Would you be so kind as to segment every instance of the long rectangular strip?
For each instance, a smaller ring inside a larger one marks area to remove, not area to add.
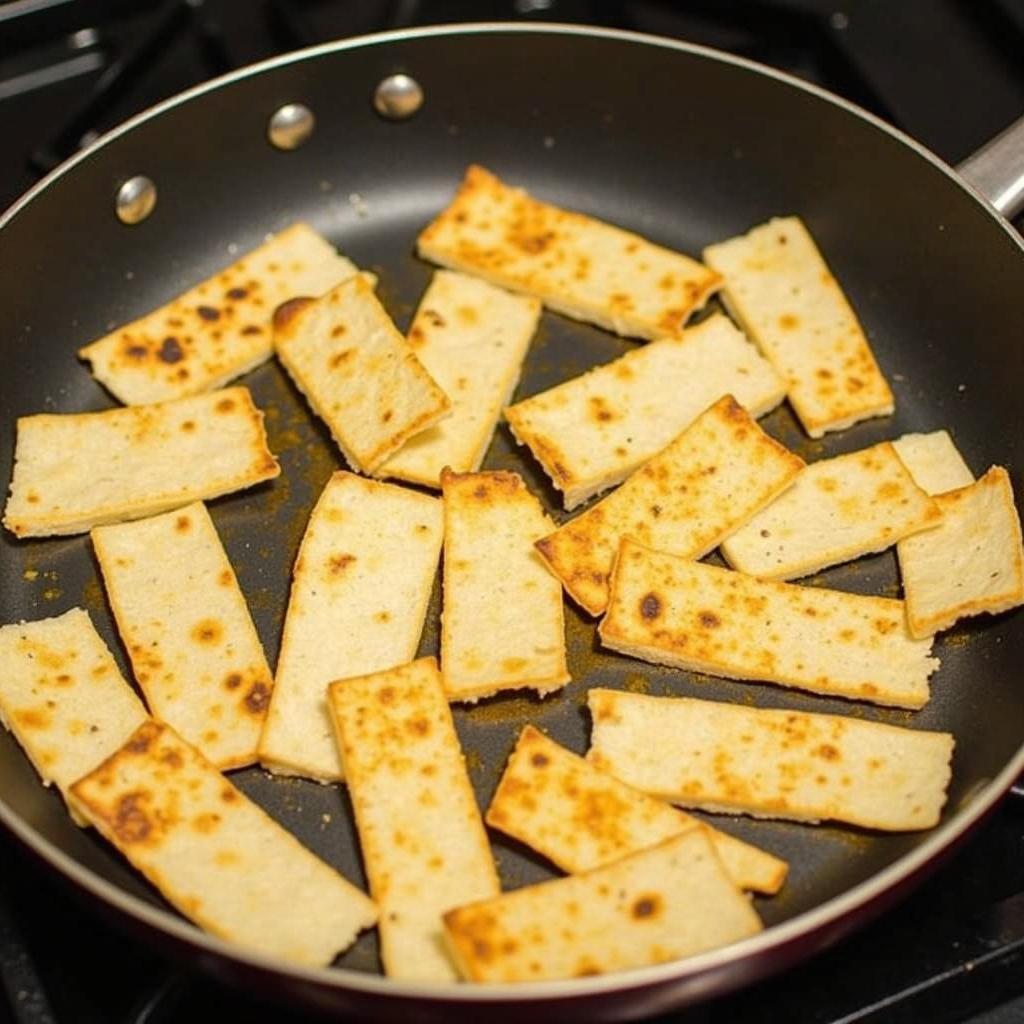
[[[313,511],[297,556],[271,702],[259,747],[260,761],[273,771],[328,781],[341,778],[342,771],[327,706],[326,687],[331,681],[388,669],[412,660],[418,646],[441,547],[443,522],[441,501],[401,487],[368,480],[346,472],[336,472],[328,482]]]
[[[931,640],[913,640],[906,629],[903,601],[761,580],[737,572],[652,551],[627,539],[623,541],[613,576],[609,609],[598,630],[604,646],[646,660],[728,678],[771,682],[816,693],[915,709],[922,707],[929,698],[928,678],[940,663],[930,656]]]
[[[182,913],[210,933],[262,954],[310,966],[324,966],[354,941],[359,931],[374,924],[378,913],[369,898],[308,850],[163,723],[148,722],[135,731],[120,750],[71,787],[72,804]]]
[[[134,523],[96,528],[91,536],[117,626],[137,680],[156,719],[167,722],[220,770],[253,763],[271,693],[272,676],[245,600],[211,518],[202,502]]]
[[[454,981],[457,975],[443,948],[441,915],[457,905],[498,895],[500,884],[435,659],[425,658],[396,669],[330,684],[329,703],[358,829],[360,844],[372,894],[380,909],[381,955],[386,975],[407,980]]]
[[[681,805],[714,811],[815,822],[833,820],[873,829],[900,831],[927,829],[937,824],[946,798],[954,740],[949,733],[908,729],[849,717],[757,708],[683,698],[658,698],[594,688],[587,694],[593,725],[589,761],[630,785]]]
[[[244,488],[277,476],[281,470],[267,446],[262,412],[255,407],[248,389],[238,387],[174,401],[82,414],[43,414],[18,418],[14,473],[3,521],[8,530],[21,537],[82,533],[98,525],[140,518]]]
[[[507,408],[506,417],[517,442],[527,445],[564,497],[565,508],[570,510],[594,495],[615,486],[663,448],[711,404],[729,393],[754,417],[759,417],[781,403],[786,389],[774,369],[724,316],[714,314],[676,338],[656,341]]]

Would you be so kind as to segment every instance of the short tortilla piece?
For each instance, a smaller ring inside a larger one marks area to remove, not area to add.
[[[381,958],[388,977],[420,981],[454,981],[458,977],[443,945],[441,915],[456,906],[498,895],[500,884],[435,659],[425,658],[393,670],[330,684],[328,698],[352,802],[371,893],[380,910]]]
[[[685,698],[657,698],[597,688],[587,694],[594,727],[587,760],[632,786],[684,806],[729,813],[812,822],[833,820],[873,829],[899,831],[927,829],[937,824],[946,798],[954,740],[949,733],[909,729],[842,716],[754,708]]]
[[[334,247],[307,224],[296,223],[164,306],[78,350],[81,358],[90,362],[94,376],[117,398],[128,405],[147,404],[181,398],[219,388],[265,361],[273,353],[271,315],[276,307],[294,296],[316,296],[359,271],[352,263],[335,251]]]
[[[449,912],[444,919],[445,933],[462,976],[477,982],[513,982],[578,977],[665,962],[722,946],[758,933],[763,926],[747,898],[733,885],[702,829],[694,829],[592,871],[520,889]]]
[[[183,914],[211,934],[269,956],[309,966],[324,966],[354,941],[359,931],[376,923],[376,908],[369,898],[297,841],[165,724],[148,722],[135,731],[122,748],[70,789],[74,806]]]
[[[894,448],[919,487],[931,496],[966,486],[974,482],[973,475],[947,431],[940,430],[935,432],[907,434],[893,441]]]
[[[804,461],[768,436],[730,394],[703,412],[685,431],[632,475],[619,489],[535,545],[573,598],[591,615],[600,615],[608,604],[608,582],[622,536],[627,536],[657,550],[695,559],[701,558],[785,490],[804,467]]]
[[[530,724],[521,733],[485,817],[488,824],[528,845],[568,873],[587,872],[692,829],[704,829],[727,873],[738,887],[773,894],[781,888],[787,873],[787,862],[705,824],[666,803],[631,788],[545,736]]]
[[[76,534],[104,524],[136,519],[239,490],[278,476],[280,469],[267,444],[262,412],[255,407],[248,389],[239,387],[150,406],[137,406],[83,414],[44,414],[18,418],[13,478],[4,515],[4,526],[19,537]]]
[[[296,299],[285,304],[274,313],[274,344],[278,357],[315,412],[326,423],[350,467],[365,473],[374,473],[406,440],[445,417],[451,403],[398,331],[365,277],[357,274],[318,299]]]
[[[770,365],[724,316],[714,315],[684,332],[681,338],[656,341],[506,409],[506,417],[517,442],[527,445],[564,497],[564,508],[571,510],[594,495],[615,486],[663,448],[712,403],[729,393],[756,418],[773,409],[785,396],[784,384]]]
[[[939,666],[938,659],[930,657],[931,641],[912,639],[906,629],[903,601],[761,580],[725,569],[652,551],[626,538],[622,544],[613,575],[608,611],[598,628],[603,646],[644,660],[733,679],[771,682],[815,693],[913,709],[921,708],[929,698],[928,678]]]
[[[410,662],[417,650],[441,548],[444,519],[440,500],[397,486],[368,480],[340,470],[330,478],[312,513],[297,556],[272,697],[259,747],[260,761],[274,773],[295,774],[326,782],[341,779],[342,771],[326,701],[326,686],[333,680],[372,673]]]
[[[442,475],[445,527],[445,552],[443,566],[444,603],[441,636],[441,666],[445,689],[450,700],[471,702],[505,689],[530,688],[542,694],[558,689],[571,680],[566,663],[563,609],[560,584],[548,571],[532,544],[553,529],[551,521],[517,474],[503,471],[456,475],[447,471]]]
[[[1003,467],[993,467],[975,483],[935,496],[944,518],[937,529],[902,540],[897,548],[906,599],[907,622],[912,636],[929,637],[961,619],[983,613],[996,614],[1024,604],[1024,554],[1021,537],[1021,529],[1009,475]]]
[[[446,466],[456,472],[475,472],[482,463],[503,407],[510,401],[540,316],[541,306],[537,299],[514,295],[478,279],[447,271],[437,271],[421,302],[407,339],[425,368],[453,402],[451,415],[411,438],[381,467],[380,474],[439,489],[441,472]]]
[[[652,339],[678,335],[690,314],[701,308],[722,283],[719,275],[692,259],[601,221],[536,200],[521,189],[509,187],[484,168],[471,165],[453,201],[418,237],[418,251],[422,257],[445,266],[478,276],[504,288],[538,297],[551,309],[626,336]]]
[[[255,762],[257,745],[271,695],[272,676],[243,594],[205,505],[196,503],[179,510],[133,523],[96,528],[91,536],[117,626],[138,683],[155,718],[170,725],[221,771]]]
[[[828,431],[840,430],[866,418],[887,415],[894,410],[893,394],[880,370],[859,321],[804,224],[798,217],[776,218],[744,235],[706,248],[703,255],[706,262],[724,276],[723,297],[726,306],[773,363],[787,383],[789,401],[808,434],[816,439]]]
[[[938,526],[942,516],[938,506],[915,482],[890,441],[872,447],[810,464],[798,477],[790,489],[722,543],[721,550],[728,563],[740,571],[766,579],[785,580],[805,576],[832,565],[885,549],[904,537]]]
[[[66,799],[69,786],[121,746],[127,737],[147,718],[146,710],[132,688],[125,682],[111,654],[84,609],[75,608],[57,617],[0,627],[0,719],[20,743],[46,786],[55,784]],[[83,824],[82,818],[71,812],[77,823]]]

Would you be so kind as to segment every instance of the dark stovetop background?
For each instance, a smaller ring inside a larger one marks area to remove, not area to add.
[[[359,0],[15,0],[0,7],[0,210],[91,131],[102,131],[168,95],[236,66],[307,44],[384,28],[471,20],[536,19],[611,25],[684,38],[760,60],[824,85],[894,122],[954,165],[1024,111],[1024,0],[682,0],[678,2],[584,2],[580,0]],[[664,1019],[680,1023],[780,1021],[825,1024],[860,1021],[1002,1024],[1024,1021],[1024,798],[1011,798],[911,897],[851,938],[794,970],[733,996]],[[185,966],[167,963],[81,903],[77,895],[1,836],[0,852],[0,1024],[165,1024],[212,1019],[289,1024],[308,1019],[208,982]],[[125,69],[106,102],[76,119],[96,82],[119,66]]]

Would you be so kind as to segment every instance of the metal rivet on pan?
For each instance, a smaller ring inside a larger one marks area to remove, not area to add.
[[[381,116],[393,120],[404,120],[415,114],[423,104],[424,98],[423,90],[417,81],[406,74],[398,73],[389,76],[380,82],[374,94],[374,107]]]
[[[268,139],[276,148],[287,151],[297,149],[309,139],[315,129],[315,118],[311,110],[303,104],[291,103],[279,108],[271,117],[268,126]]]
[[[157,190],[153,181],[144,175],[137,175],[124,182],[118,190],[116,198],[116,214],[123,223],[130,225],[138,224],[149,216],[156,204]]]

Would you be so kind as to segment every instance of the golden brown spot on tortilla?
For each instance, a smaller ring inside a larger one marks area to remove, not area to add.
[[[235,408],[235,401],[231,398],[223,398],[216,403],[215,411],[226,414],[234,410]]]
[[[193,628],[191,634],[192,638],[196,641],[203,644],[214,644],[220,641],[223,637],[224,630],[222,625],[217,619],[207,618],[198,622]]]
[[[194,431],[196,426],[194,421],[190,420],[182,421],[181,430],[184,432],[189,433]]]
[[[233,581],[233,575],[230,569],[223,569],[218,576],[218,583],[222,586],[230,586]]]
[[[821,745],[813,752],[818,756],[826,760],[833,761],[840,759],[840,751],[832,744],[825,743]]]
[[[219,825],[221,821],[220,815],[212,812],[204,812],[195,816],[192,821],[192,826],[194,830],[202,834],[208,834],[215,830]]]
[[[259,714],[266,710],[270,697],[270,687],[264,682],[257,680],[250,689],[244,700],[244,704],[247,709],[254,714]]]
[[[390,613],[386,610],[382,610],[374,614],[374,619],[379,622],[385,623],[390,621],[391,617]]]
[[[26,709],[14,711],[14,717],[17,722],[26,728],[31,729],[45,729],[49,727],[50,723],[50,717],[44,710],[36,709]]]
[[[159,756],[160,761],[173,769],[180,769],[183,765],[183,760],[179,752],[173,749],[169,749]]]
[[[196,310],[197,314],[205,321],[210,322],[218,320],[221,314],[217,308],[206,305],[200,305]]]
[[[242,329],[241,334],[250,336],[252,335],[261,334],[263,329],[261,327],[254,325],[247,325]]]
[[[472,306],[465,305],[459,307],[457,311],[457,315],[462,322],[467,325],[472,325],[477,323],[479,319],[478,311]]]
[[[396,696],[396,692],[393,686],[386,686],[379,691],[378,698],[379,702],[386,705],[393,703]]]
[[[410,719],[406,724],[408,730],[415,735],[422,736],[426,736],[430,730],[430,722],[424,717],[421,716],[414,719]]]
[[[176,531],[180,533],[188,532],[191,526],[191,522],[190,517],[183,515],[177,517],[175,524]]]
[[[272,316],[272,322],[275,329],[281,331],[285,330],[290,326],[293,319],[303,310],[315,301],[312,297],[300,296],[288,300],[276,307]]]
[[[518,657],[509,657],[502,660],[502,670],[508,673],[516,673],[526,668],[528,663],[525,659]]]
[[[158,726],[154,723],[146,723],[138,729],[123,749],[127,752],[143,754],[147,752],[153,740],[156,739],[160,731]]]
[[[393,415],[393,411],[389,409],[385,411],[381,414],[381,418],[382,422],[387,423],[392,419]]]
[[[181,361],[184,357],[184,352],[176,337],[172,336],[168,336],[163,340],[157,354],[160,360],[168,364],[173,364]]]
[[[227,291],[227,297],[233,300],[240,300],[246,298],[248,295],[248,290],[243,287],[233,287]]]
[[[232,803],[238,800],[238,794],[231,786],[226,785],[221,789],[220,796],[221,800],[226,803]]]
[[[779,318],[779,326],[784,329],[789,330],[796,328],[799,324],[799,319],[794,314],[784,313]]]
[[[132,359],[139,360],[145,358],[148,354],[148,350],[146,346],[138,344],[130,344],[125,347],[124,352],[126,356]]]
[[[149,795],[144,791],[124,794],[118,802],[111,824],[112,829],[121,841],[127,844],[142,842],[150,836],[153,826],[142,805]]]
[[[721,625],[721,619],[713,612],[705,610],[699,613],[699,620],[702,626],[709,629],[714,629]]]
[[[241,674],[237,672],[230,672],[225,678],[224,683],[225,689],[232,690],[236,689],[241,685],[243,678]]]
[[[819,368],[816,372],[816,376],[824,380],[832,379],[833,375],[831,371],[825,368]]]
[[[649,620],[653,620],[659,616],[662,608],[661,601],[657,595],[651,592],[643,597],[640,602],[640,613],[643,618]]]
[[[546,766],[551,762],[547,755],[541,752],[535,752],[531,757],[531,763],[538,768]]]
[[[330,556],[328,560],[328,570],[331,575],[340,575],[351,564],[356,560],[356,556],[345,553],[341,553]]]
[[[662,903],[661,897],[655,894],[649,894],[638,898],[633,904],[631,912],[634,919],[640,919],[651,918],[657,916],[661,909]]]

